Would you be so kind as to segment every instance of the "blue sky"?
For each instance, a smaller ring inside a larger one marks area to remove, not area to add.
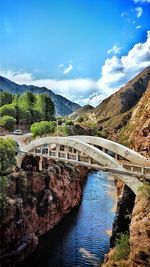
[[[150,0],[55,0],[0,0],[0,73],[16,82],[45,86],[57,93],[59,93],[83,105],[88,103],[96,105],[105,97],[117,90],[120,86],[150,64],[149,38],[150,22]],[[127,70],[126,65],[130,65]],[[137,47],[139,42],[141,46]]]

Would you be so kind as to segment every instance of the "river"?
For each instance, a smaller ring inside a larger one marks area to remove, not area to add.
[[[104,254],[108,252],[109,248],[110,231],[112,227],[112,223],[115,215],[115,207],[117,199],[115,194],[116,190],[113,180],[107,177],[106,173],[100,172],[90,172],[84,188],[83,198],[81,205],[69,214],[65,216],[63,220],[52,230],[41,237],[39,246],[36,251],[29,256],[20,266],[24,267],[86,267],[99,266],[99,262],[104,260]]]

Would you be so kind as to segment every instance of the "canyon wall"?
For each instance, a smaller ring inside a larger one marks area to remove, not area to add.
[[[35,249],[38,244],[39,237],[51,229],[68,213],[75,207],[79,205],[82,197],[82,189],[85,179],[87,176],[88,170],[83,167],[79,167],[76,169],[73,165],[57,162],[50,160],[46,163],[48,167],[41,172],[36,170],[35,166],[24,171],[15,172],[9,176],[10,184],[8,191],[7,207],[2,217],[2,220],[0,226],[0,250],[0,267],[9,266],[10,262],[16,263],[18,260],[22,260]]]
[[[150,267],[150,205],[150,186],[147,184],[145,184],[140,188],[138,196],[135,197],[133,193],[127,186],[121,185],[121,182],[117,182],[117,188],[119,193],[118,198],[118,202],[116,216],[113,226],[112,232],[111,243],[111,248],[109,252],[105,257],[103,267]],[[120,240],[115,243],[115,239],[120,233],[124,234],[119,236]],[[121,188],[123,189],[122,194],[121,193]]]

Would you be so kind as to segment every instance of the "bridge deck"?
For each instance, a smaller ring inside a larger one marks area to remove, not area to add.
[[[24,151],[19,151],[28,155],[30,155],[51,159],[73,163],[77,165],[85,166],[86,167],[97,170],[102,170],[108,172],[116,173],[124,175],[130,175],[135,176],[141,179],[145,178],[145,179],[150,181],[150,167],[147,167],[140,165],[130,163],[127,161],[119,161],[120,165],[124,168],[124,170],[120,170],[117,168],[113,168],[101,166],[98,164],[93,160],[87,156],[86,155],[82,156],[78,155],[75,153],[65,153],[61,151],[60,150],[57,154],[55,150],[50,150],[46,153],[45,149],[43,155],[41,149],[39,154],[39,149],[35,149],[34,153],[33,151],[27,153]]]

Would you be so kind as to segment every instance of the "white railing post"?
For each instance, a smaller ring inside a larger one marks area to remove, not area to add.
[[[91,158],[89,158],[88,161],[89,165],[91,165]]]
[[[59,158],[59,152],[60,148],[59,150],[60,147],[57,143],[56,145],[56,158]]]
[[[79,153],[80,152],[76,151],[76,161],[79,161]]]
[[[135,167],[131,166],[131,172],[134,172],[134,168]]]
[[[118,160],[118,154],[115,153],[115,159]]]
[[[66,145],[65,147],[66,157],[66,159],[68,159],[68,155],[69,149]]]

